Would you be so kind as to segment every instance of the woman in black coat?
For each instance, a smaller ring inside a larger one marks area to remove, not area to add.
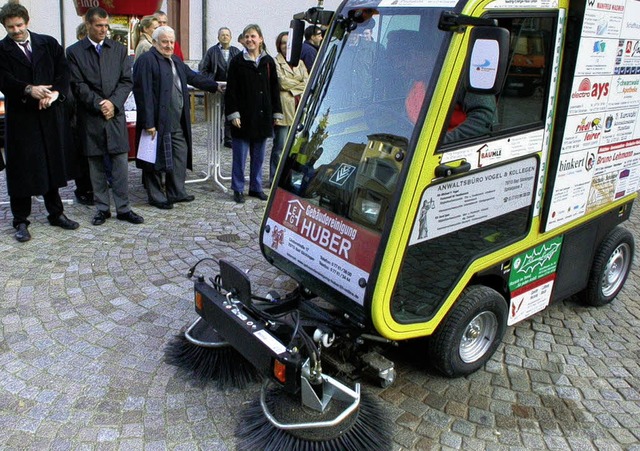
[[[243,31],[245,50],[231,60],[229,65],[225,101],[225,110],[228,114],[227,118],[231,123],[233,161],[232,166],[232,182],[231,187],[234,192],[234,200],[238,203],[244,203],[243,189],[245,181],[244,170],[247,154],[251,156],[250,171],[249,196],[256,197],[262,200],[268,199],[262,189],[262,166],[264,161],[267,138],[272,136],[274,119],[283,119],[279,93],[279,87],[275,63],[272,57],[266,54],[262,32],[258,25],[250,24]]]

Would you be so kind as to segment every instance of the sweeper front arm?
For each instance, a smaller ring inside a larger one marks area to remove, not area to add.
[[[305,290],[298,288],[281,299],[258,298],[252,294],[250,281],[245,273],[231,263],[220,259],[220,274],[207,282],[204,275],[198,276],[194,286],[195,309],[206,325],[199,327],[200,319],[184,335],[197,347],[208,347],[214,355],[222,349],[232,348],[251,364],[264,379],[259,404],[244,414],[263,419],[263,426],[273,431],[278,441],[272,449],[282,449],[282,440],[314,440],[321,436],[324,443],[334,441],[340,450],[354,437],[368,449],[388,449],[389,435],[384,427],[380,430],[373,419],[379,417],[379,409],[375,401],[361,394],[358,382],[352,388],[322,372],[324,351],[344,340],[351,346],[363,327],[318,308],[304,295]],[[352,371],[357,369],[376,374],[384,387],[391,384],[395,378],[393,363],[368,348],[365,352],[351,352],[348,356],[359,360],[350,362]],[[239,432],[248,450],[257,445],[249,432],[252,427],[241,427]],[[237,366],[237,357],[235,361],[217,362],[232,367]],[[219,337],[219,341],[206,342],[206,335]],[[263,416],[253,414],[253,410],[259,410]],[[361,418],[363,408],[367,413]],[[250,424],[256,421],[246,419]],[[260,439],[260,447],[265,445]],[[286,409],[281,408],[284,401]]]

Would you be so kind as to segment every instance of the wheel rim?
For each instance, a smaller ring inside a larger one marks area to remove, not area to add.
[[[612,253],[605,266],[602,278],[602,295],[605,297],[609,297],[617,293],[624,282],[625,278],[630,262],[630,246],[626,243],[621,243]]]
[[[498,320],[496,316],[493,312],[486,311],[479,314],[471,320],[463,332],[459,349],[460,358],[466,363],[471,363],[476,361],[485,355],[495,340],[498,328]]]

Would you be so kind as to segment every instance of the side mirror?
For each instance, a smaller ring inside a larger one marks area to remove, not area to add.
[[[288,34],[286,61],[294,67],[298,65],[300,58],[301,51],[304,38],[304,30],[305,24],[303,20],[297,19],[293,19],[290,23],[289,33]]]
[[[509,46],[509,31],[503,28],[495,27],[477,26],[472,29],[469,45],[471,49],[467,63],[466,86],[467,92],[496,95],[502,88],[507,73]]]

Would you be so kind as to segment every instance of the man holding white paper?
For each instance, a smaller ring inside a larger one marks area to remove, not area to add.
[[[138,153],[136,163],[143,173],[149,204],[161,209],[172,209],[175,202],[190,202],[194,200],[194,196],[187,193],[185,185],[186,169],[192,169],[192,145],[188,85],[192,85],[200,89],[212,92],[218,91],[219,87],[217,82],[193,71],[174,55],[175,35],[174,30],[167,26],[161,26],[155,30],[152,37],[154,47],[139,58],[134,65],[134,85],[133,90],[137,107],[137,130]],[[166,173],[164,187],[162,181],[162,172]]]

